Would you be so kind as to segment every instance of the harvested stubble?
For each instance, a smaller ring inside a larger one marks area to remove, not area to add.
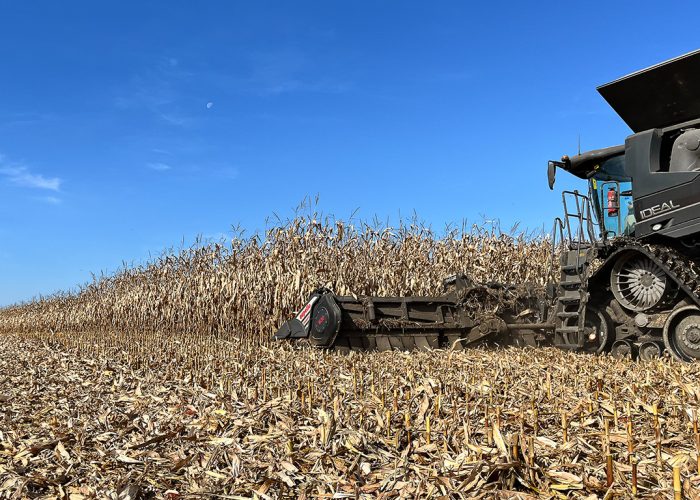
[[[695,419],[698,412],[698,364],[686,365],[662,361],[643,363],[567,353],[553,349],[525,350],[340,354],[285,346],[257,347],[229,341],[210,342],[168,334],[114,334],[109,342],[98,342],[92,333],[4,335],[0,337],[3,417],[0,435],[0,490],[6,496],[116,497],[119,491],[169,498],[198,497],[390,498],[437,497],[528,498],[630,496],[632,488],[632,460],[636,460],[638,496],[664,498],[673,496],[673,466],[678,467],[684,496],[691,499],[698,484]]]
[[[478,280],[543,283],[550,261],[546,242],[476,230],[438,238],[421,226],[405,226],[395,231],[364,226],[359,231],[340,223],[318,225],[312,216],[270,232],[265,242],[235,240],[230,249],[215,244],[163,257],[150,264],[95,281],[79,293],[40,300],[0,312],[0,418],[0,490],[5,497],[39,496],[106,497],[148,495],[173,499],[187,496],[372,498],[461,496],[524,497],[631,495],[634,475],[639,496],[672,496],[675,469],[684,495],[691,496],[699,480],[697,458],[698,366],[666,362],[640,363],[570,354],[551,349],[490,351],[339,354],[267,344],[274,327],[302,303],[311,286],[327,284],[340,293],[374,294],[437,293],[443,276],[465,270]]]

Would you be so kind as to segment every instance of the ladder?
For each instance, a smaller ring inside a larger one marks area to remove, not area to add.
[[[596,241],[596,224],[592,217],[590,202],[590,198],[575,191],[563,191],[562,198],[564,209],[564,218],[556,218],[551,236],[552,254],[550,272],[550,282],[555,283],[555,292],[554,343],[561,348],[575,350],[583,348],[585,341],[584,332],[586,309],[588,299],[587,284],[590,263],[595,255]]]

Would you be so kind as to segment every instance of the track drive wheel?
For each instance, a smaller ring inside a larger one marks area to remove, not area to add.
[[[657,306],[668,292],[670,287],[669,279],[663,270],[647,256],[634,252],[629,252],[619,257],[613,267],[610,277],[610,283],[613,294],[619,303],[628,310],[639,312],[647,310]]]
[[[664,344],[666,348],[675,359],[688,362],[700,359],[700,310],[695,306],[686,306],[677,309],[669,316],[664,327],[663,336]]]

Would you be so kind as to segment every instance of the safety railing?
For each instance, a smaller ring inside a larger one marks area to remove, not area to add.
[[[550,272],[552,278],[555,278],[557,255],[560,259],[563,251],[576,251],[576,272],[582,282],[583,280],[582,249],[587,249],[596,244],[598,240],[596,229],[601,227],[594,217],[590,197],[582,194],[577,191],[563,191],[562,198],[564,213],[564,218],[555,218],[552,234],[552,259]],[[557,246],[557,235],[560,239]],[[587,255],[583,252],[583,258]]]
[[[551,249],[550,266],[548,276],[548,283],[555,283],[559,281],[559,276],[556,274],[559,269],[559,261],[564,250],[569,248],[564,239],[564,221],[558,217],[554,219],[551,235]]]
[[[562,199],[564,210],[564,217],[563,221],[568,243],[570,250],[579,249],[583,246],[588,246],[597,242],[596,228],[597,222],[593,217],[590,198],[575,190],[573,191],[563,191],[562,195]]]

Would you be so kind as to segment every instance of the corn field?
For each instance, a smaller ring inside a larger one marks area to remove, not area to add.
[[[44,298],[0,310],[0,498],[166,498],[586,498],[700,498],[699,365],[660,360],[643,362],[574,354],[553,349],[466,350],[462,351],[336,353],[271,343],[270,336],[304,301],[311,289],[323,284],[342,294],[439,294],[442,277],[464,271],[477,281],[544,284],[551,262],[547,240],[474,227],[439,235],[419,224],[405,224],[393,230],[377,225],[351,225],[310,215],[269,231],[263,240],[234,238],[231,244],[213,243],[161,256],[150,263],[96,279],[75,292]]]
[[[74,293],[61,294],[0,310],[0,332],[73,331],[143,331],[176,332],[266,343],[279,324],[300,307],[313,289],[324,284],[340,295],[401,295],[441,293],[442,279],[457,272],[465,272],[478,281],[543,284],[550,265],[549,245],[545,240],[501,233],[495,229],[488,231],[478,226],[450,231],[439,239],[430,228],[415,223],[402,225],[396,229],[364,224],[358,227],[313,215],[293,220],[283,226],[269,230],[263,242],[256,238],[234,238],[230,245],[214,243],[164,255],[142,266],[123,269],[113,275],[97,278]]]

